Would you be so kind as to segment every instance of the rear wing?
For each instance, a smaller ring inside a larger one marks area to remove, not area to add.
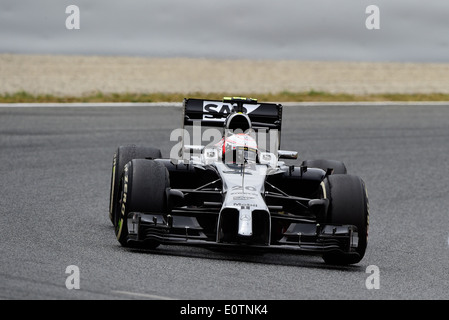
[[[251,121],[253,126],[256,130],[261,128],[274,129],[281,131],[282,119],[282,105],[271,103],[258,103],[257,100],[242,98],[224,98],[223,101],[217,100],[189,99],[184,99],[183,106],[183,126],[192,126],[196,121],[200,121],[202,126],[213,127],[223,127],[226,117],[235,109],[248,115]]]
[[[222,100],[184,99],[183,103],[182,126],[181,141],[179,141],[179,148],[178,156],[184,160],[189,160],[191,153],[200,152],[202,146],[216,143],[220,141],[224,133],[224,123],[228,115],[233,111],[246,113],[250,119],[259,148],[266,151],[277,152],[280,147],[282,119],[282,105],[273,103],[258,103],[257,100],[237,97],[225,98]]]

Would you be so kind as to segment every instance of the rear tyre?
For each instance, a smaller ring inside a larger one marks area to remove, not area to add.
[[[367,247],[367,243],[369,219],[369,204],[365,185],[362,179],[357,176],[351,175],[341,175],[329,175],[325,183],[326,196],[330,201],[327,223],[339,225],[353,225],[357,227],[358,237],[358,245],[355,251],[358,255],[346,255],[342,253],[329,253],[322,255],[326,264],[343,265],[354,264],[360,262],[364,256]]]
[[[302,162],[302,166],[305,166],[313,168],[319,168],[325,171],[330,168],[333,169],[333,174],[347,174],[347,170],[345,165],[343,162],[334,160],[319,159],[315,159],[313,160],[306,160]]]
[[[130,213],[135,212],[155,213],[164,214],[168,212],[168,208],[166,191],[170,184],[168,171],[164,165],[156,161],[141,159],[134,159],[126,164],[119,184],[120,188],[120,213],[117,217],[115,231],[117,239],[123,246],[130,246],[127,220]],[[154,248],[158,246],[158,243],[147,243],[145,247],[150,247]]]
[[[127,146],[120,146],[116,151],[113,158],[112,171],[111,177],[110,192],[109,217],[114,226],[118,216],[120,212],[119,197],[119,181],[122,175],[124,167],[127,163],[133,159],[139,159],[152,158],[150,159],[162,158],[161,151],[158,149],[151,147],[142,147],[134,145]]]

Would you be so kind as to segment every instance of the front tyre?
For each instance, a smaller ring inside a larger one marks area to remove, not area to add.
[[[120,180],[120,213],[117,217],[115,227],[115,231],[117,239],[123,246],[130,246],[128,228],[128,215],[133,212],[157,213],[162,214],[167,213],[168,209],[166,191],[170,186],[169,179],[169,173],[164,165],[154,160],[134,159],[125,165],[122,176]],[[156,243],[148,243],[148,247],[156,248],[159,245]]]
[[[127,145],[118,147],[114,155],[113,159],[111,179],[110,190],[109,217],[114,226],[120,211],[120,206],[118,202],[120,201],[119,186],[120,178],[122,175],[124,167],[127,163],[133,159],[139,159],[152,158],[150,159],[162,158],[161,152],[159,149],[151,147],[145,147],[133,145]]]
[[[365,185],[362,179],[357,176],[342,174],[328,176],[325,182],[326,195],[330,202],[327,220],[328,224],[343,225],[353,225],[357,227],[358,237],[358,244],[355,250],[356,255],[349,255],[342,253],[329,253],[322,255],[326,264],[343,265],[354,264],[360,262],[364,256],[367,247],[367,243],[369,220],[369,204]]]

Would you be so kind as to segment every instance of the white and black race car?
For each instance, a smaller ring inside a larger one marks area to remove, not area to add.
[[[333,160],[304,160],[300,165],[286,164],[290,160],[298,158],[297,152],[280,149],[282,114],[282,105],[271,103],[259,103],[254,99],[234,97],[220,100],[185,99],[183,103],[182,128],[176,131],[179,138],[169,157],[163,158],[158,148],[132,145],[119,147],[113,156],[110,199],[110,218],[115,227],[116,238],[124,246],[144,246],[150,248],[171,244],[254,251],[299,253],[321,255],[327,264],[357,264],[364,256],[367,246],[369,215],[369,205],[364,182],[360,177],[348,174],[344,163]]]

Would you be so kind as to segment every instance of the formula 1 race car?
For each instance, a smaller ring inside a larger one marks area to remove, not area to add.
[[[135,145],[119,147],[113,157],[110,198],[110,218],[114,226],[117,239],[124,246],[144,246],[153,249],[160,245],[184,245],[258,252],[285,252],[321,255],[326,263],[343,265],[357,263],[363,258],[367,245],[369,217],[369,205],[364,182],[360,177],[348,174],[344,163],[333,160],[304,160],[300,165],[286,164],[298,159],[298,152],[281,150],[282,105],[271,103],[259,103],[254,99],[234,97],[220,100],[183,99],[182,128],[174,130],[172,134],[178,142],[173,148],[169,158],[163,158],[160,149]]]

